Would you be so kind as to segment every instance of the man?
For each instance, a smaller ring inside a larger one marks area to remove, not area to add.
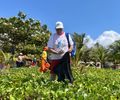
[[[71,52],[73,48],[73,42],[71,37],[69,34],[69,39],[70,45],[68,48],[68,41],[66,37],[66,35],[64,31],[64,27],[62,22],[56,22],[56,26],[55,27],[56,33],[51,36],[48,42],[48,50],[50,51],[50,55],[49,58],[51,62],[51,68],[50,66],[51,73],[50,71],[51,75],[51,80],[55,80],[55,75],[54,71],[55,67],[57,67],[59,64],[61,60],[67,52]],[[63,67],[65,66],[60,66]]]
[[[16,63],[17,67],[22,67],[24,64],[24,60],[23,62],[24,57],[23,53],[20,53],[17,59]]]

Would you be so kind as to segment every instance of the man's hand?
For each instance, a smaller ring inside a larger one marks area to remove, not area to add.
[[[71,47],[68,51],[70,54],[72,51]]]
[[[55,54],[58,54],[58,52],[52,48],[50,48],[47,50]]]
[[[51,48],[48,49],[48,50],[53,53],[56,54],[63,54],[65,52],[63,50],[57,51]]]
[[[70,53],[71,53],[73,49],[73,45],[72,47],[71,45],[68,51]]]
[[[59,54],[63,54],[64,52],[65,51],[61,50],[57,53]]]

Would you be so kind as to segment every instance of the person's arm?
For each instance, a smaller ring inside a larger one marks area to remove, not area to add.
[[[57,51],[52,48],[48,48],[48,51],[53,53],[56,54],[63,54],[65,52],[63,50]]]
[[[74,44],[72,39],[70,35],[69,34],[69,38],[70,46],[68,52],[72,52],[73,48],[73,44]]]
[[[69,49],[68,52],[72,52],[73,48],[73,44],[72,46],[71,44]]]
[[[54,54],[58,54],[58,52],[52,48],[48,48],[48,51],[54,53]]]

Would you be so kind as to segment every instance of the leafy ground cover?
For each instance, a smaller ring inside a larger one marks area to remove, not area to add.
[[[45,100],[120,100],[120,70],[100,69],[90,68],[86,68],[81,72],[80,68],[76,68],[78,67],[74,68],[73,67],[73,71],[75,80],[73,85],[68,84],[60,83],[56,81],[53,82],[49,81],[49,72],[45,74],[40,73],[38,72],[38,68],[23,68],[4,70],[0,71],[0,100]]]

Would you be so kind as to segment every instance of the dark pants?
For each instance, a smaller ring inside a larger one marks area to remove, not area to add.
[[[20,62],[16,61],[16,63],[17,67],[21,67],[24,66],[24,62]]]
[[[58,77],[58,81],[62,81],[65,82],[65,78],[69,80],[70,83],[73,83],[73,78],[70,64],[70,56],[68,52],[66,53],[65,54],[62,59],[61,59],[59,64],[56,66],[55,66],[54,71],[55,75],[56,73]]]

